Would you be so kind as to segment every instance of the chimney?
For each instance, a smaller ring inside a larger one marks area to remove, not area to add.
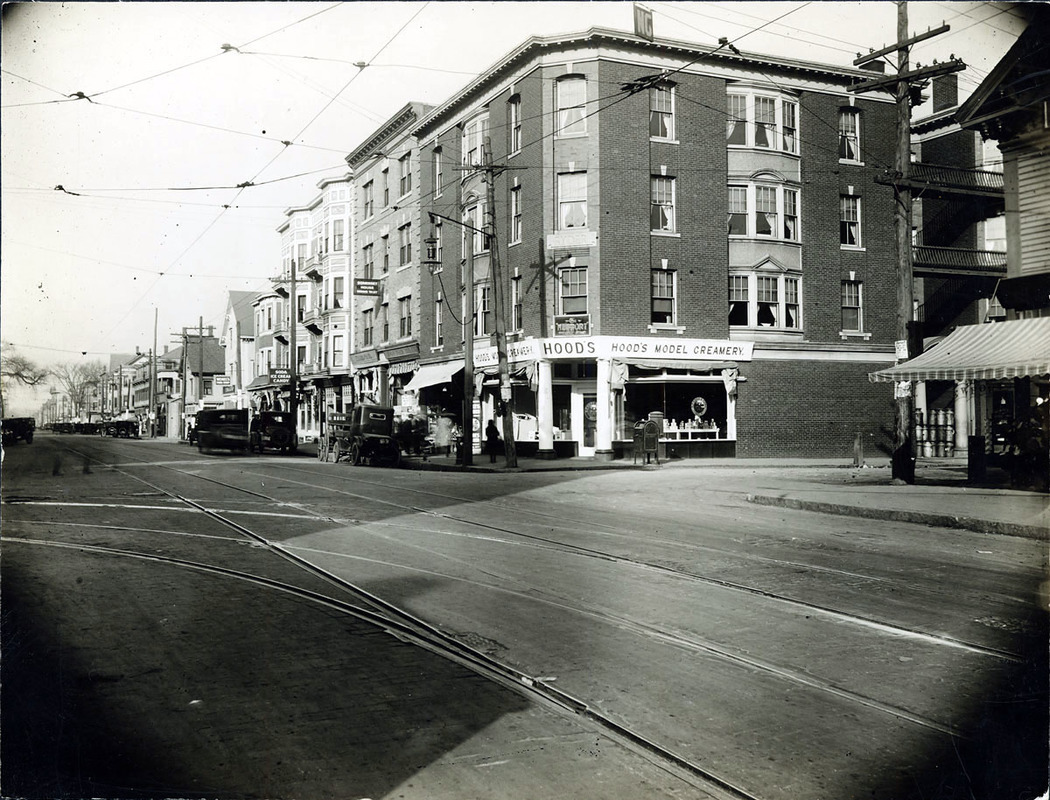
[[[885,74],[886,68],[886,64],[884,60],[876,59],[862,65],[860,68],[863,70],[883,74]]]
[[[956,73],[944,75],[937,76],[932,79],[932,87],[933,113],[958,106],[958,77]]]

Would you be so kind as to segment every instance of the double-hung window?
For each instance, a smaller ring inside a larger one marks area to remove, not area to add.
[[[651,270],[651,323],[657,325],[673,325],[675,321],[675,294],[676,272],[672,270]]]
[[[362,188],[362,210],[364,218],[368,218],[374,215],[374,181],[368,181]]]
[[[341,335],[333,335],[331,341],[331,351],[332,367],[337,368],[345,367],[344,356],[344,337]]]
[[[747,145],[747,95],[731,94],[727,97],[728,106],[727,133],[727,143],[735,145]]]
[[[443,334],[443,299],[439,294],[434,305],[435,337],[435,345],[439,347],[444,345]]]
[[[399,337],[404,338],[412,335],[412,323],[411,300],[410,296],[399,298]]]
[[[491,290],[489,284],[480,284],[476,287],[475,300],[475,309],[474,332],[474,336],[482,336],[490,334],[493,330],[492,321]]]
[[[862,297],[862,281],[841,281],[841,315],[843,332],[859,332],[863,330]]]
[[[799,241],[798,216],[798,190],[784,188],[783,193],[784,223],[783,238],[790,241]]]
[[[853,108],[846,108],[839,111],[839,158],[846,161],[861,162],[860,147],[860,112]]]
[[[488,132],[488,116],[484,115],[475,118],[464,125],[462,143],[463,163],[470,166],[478,166],[483,162],[484,140]]]
[[[334,276],[332,280],[332,309],[340,309],[344,306],[345,300],[345,281],[343,276]]]
[[[520,151],[522,146],[522,130],[521,107],[521,100],[520,96],[515,96],[508,102],[508,132],[509,138],[508,145],[510,154]]]
[[[342,251],[344,246],[344,219],[336,219],[332,221],[332,251]]]
[[[522,193],[521,186],[513,186],[510,191],[510,243],[514,244],[522,241],[522,212],[521,197]]]
[[[432,155],[432,174],[433,192],[435,197],[439,197],[442,193],[443,169],[443,149],[440,147],[434,147]]]
[[[587,228],[587,172],[572,172],[558,174],[558,215],[559,229],[582,228]]]
[[[754,99],[755,129],[755,146],[766,148],[775,147],[776,137],[776,99],[768,97],[759,96]]]
[[[411,154],[406,152],[399,160],[399,197],[403,197],[411,192],[412,188],[412,177]]]
[[[649,93],[650,103],[649,132],[651,138],[666,139],[670,140],[675,138],[674,119],[674,100],[673,87],[669,85],[651,87]]]
[[[730,186],[728,190],[729,203],[728,218],[728,231],[729,235],[747,236],[749,232],[748,219],[748,190],[746,186]]]
[[[861,230],[861,208],[860,197],[853,195],[840,195],[840,245],[844,247],[862,247]]]
[[[362,312],[362,345],[367,347],[373,345],[374,327],[374,310],[368,309]]]
[[[651,231],[670,232],[675,231],[675,178],[663,176],[651,176]]]
[[[775,236],[779,233],[777,214],[777,192],[776,187],[756,186],[756,236]]]
[[[475,204],[467,207],[464,211],[463,220],[464,224],[462,245],[464,254],[466,250],[467,242],[469,236],[475,254],[484,252],[487,248],[487,237],[484,231],[484,218],[485,208],[479,204]]]
[[[570,267],[560,270],[560,287],[559,306],[562,314],[587,314],[587,267]]]
[[[390,181],[389,170],[384,169],[381,174],[382,176],[382,207],[386,208],[390,206]]]
[[[514,276],[511,281],[511,331],[520,331],[523,327],[523,309],[522,286],[522,280],[521,276]]]
[[[399,229],[399,266],[404,266],[412,262],[412,248],[411,223],[403,225]]]
[[[556,134],[560,136],[582,134],[587,132],[585,112],[586,102],[586,81],[582,78],[566,78],[557,82],[555,87],[557,110],[557,121]]]
[[[367,244],[362,249],[362,259],[363,263],[362,274],[362,278],[370,279],[374,277],[374,244]]]

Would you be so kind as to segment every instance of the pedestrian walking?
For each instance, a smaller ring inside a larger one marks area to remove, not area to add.
[[[501,442],[499,431],[494,420],[490,420],[487,425],[485,433],[486,439],[486,448],[490,456],[490,463],[496,463],[496,454],[500,448]]]

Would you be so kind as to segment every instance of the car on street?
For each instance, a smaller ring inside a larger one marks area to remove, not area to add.
[[[198,450],[202,452],[207,449],[225,449],[233,451],[244,451],[249,447],[248,416],[248,409],[210,409],[197,412],[195,430]]]
[[[249,451],[263,452],[268,449],[273,450],[278,450],[282,453],[295,452],[298,445],[295,422],[290,412],[282,412],[266,411],[255,415],[251,420],[249,430]]]

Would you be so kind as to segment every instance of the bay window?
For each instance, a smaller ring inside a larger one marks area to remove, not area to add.
[[[488,114],[478,117],[466,123],[463,128],[462,145],[463,163],[472,166],[481,165],[483,158],[484,140],[488,133]]]
[[[746,237],[767,238],[795,242],[800,241],[799,214],[799,190],[779,184],[749,184],[728,186],[728,205],[727,228],[729,237]]]
[[[738,89],[727,94],[727,144],[736,146],[778,150],[793,154],[798,154],[798,105],[795,100],[777,95]]]
[[[788,274],[764,265],[753,271],[739,272],[729,275],[729,324],[731,328],[770,328],[787,331],[801,331],[800,301],[801,279],[798,274]]]

